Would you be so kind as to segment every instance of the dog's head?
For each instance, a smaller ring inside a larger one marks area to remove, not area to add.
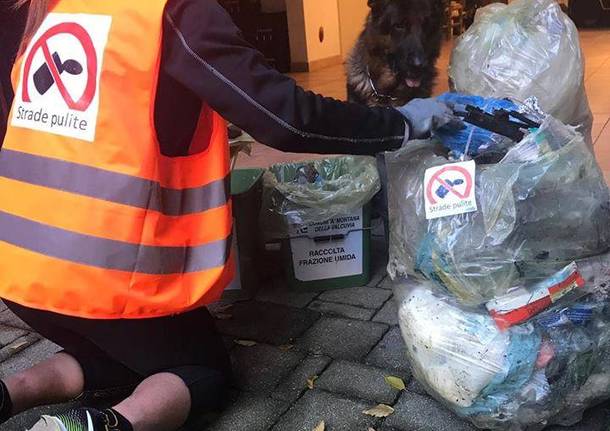
[[[405,86],[416,91],[422,84],[422,80],[430,74],[440,53],[442,34],[441,30],[443,13],[443,0],[367,0],[371,11],[367,30],[369,34],[369,46],[375,47],[374,57],[384,61],[390,68],[395,78],[395,86]]]

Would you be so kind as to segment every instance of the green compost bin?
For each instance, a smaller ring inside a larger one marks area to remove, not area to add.
[[[262,248],[262,241],[258,224],[262,200],[262,177],[264,170],[260,169],[238,169],[231,172],[231,190],[234,224],[233,241],[238,267],[234,281],[224,292],[224,297],[228,299],[249,299],[254,297],[260,286],[260,279],[258,269],[258,261]]]
[[[324,290],[366,285],[370,281],[371,199],[379,189],[379,176],[374,158],[367,157],[345,156],[343,157],[271,166],[266,177],[266,186],[272,186],[270,208],[275,215],[282,215],[281,253],[288,288],[301,290]]]

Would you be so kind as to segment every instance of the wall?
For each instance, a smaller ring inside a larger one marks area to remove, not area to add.
[[[348,57],[353,47],[363,28],[365,20],[370,10],[367,4],[367,0],[338,0],[341,46],[341,53],[344,60]]]
[[[339,25],[339,16],[337,0],[288,0],[287,9],[292,60],[295,70],[312,70],[341,62],[341,43]],[[319,34],[321,26],[324,30],[324,40],[320,41]]]
[[[337,0],[304,0],[305,27],[308,50],[307,49],[309,62],[335,57],[341,55],[341,47],[339,25],[339,15],[338,11]],[[325,35],[323,43],[319,39],[319,28],[323,26]]]
[[[287,5],[287,16],[289,32],[289,37],[291,56],[291,60],[294,66],[295,65],[307,64],[308,60],[307,49],[307,43],[305,29],[305,23],[303,1],[301,0],[288,0]]]

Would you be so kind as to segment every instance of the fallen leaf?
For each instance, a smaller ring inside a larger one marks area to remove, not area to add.
[[[368,431],[377,431],[371,427],[370,428],[369,426]]]
[[[313,431],[325,431],[325,422],[323,421],[321,421],[314,429]]]
[[[310,389],[314,389],[314,384],[318,377],[317,375],[310,377],[307,381],[307,387]]]
[[[12,351],[18,350],[22,348],[27,345],[28,345],[28,341],[22,341],[13,344],[9,346]]]
[[[401,378],[393,376],[387,376],[384,378],[386,383],[391,387],[397,390],[401,391],[406,389],[405,383],[404,382]]]
[[[369,416],[380,418],[388,417],[389,416],[394,413],[394,409],[391,407],[387,405],[383,404],[380,404],[370,409],[363,411],[363,413]]]
[[[257,345],[257,342],[248,340],[234,340],[235,343],[241,346],[250,347]]]
[[[294,345],[290,344],[285,344],[287,345],[283,345],[279,346],[279,349],[286,352],[289,351],[294,348]]]
[[[217,313],[214,317],[218,320],[229,320],[233,318],[233,315],[226,313]]]

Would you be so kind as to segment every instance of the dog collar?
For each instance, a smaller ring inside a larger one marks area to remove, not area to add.
[[[398,98],[380,93],[376,88],[370,73],[369,67],[367,65],[367,69],[366,71],[370,86],[371,86],[373,93],[377,98],[382,99],[387,99],[391,101],[395,101],[399,100]]]

